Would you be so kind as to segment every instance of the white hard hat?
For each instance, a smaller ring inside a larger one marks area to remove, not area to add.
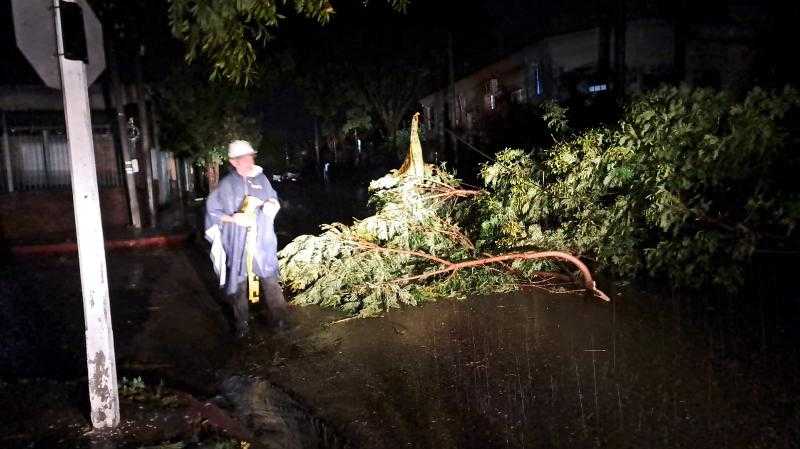
[[[231,142],[228,146],[228,159],[234,159],[246,155],[255,154],[256,152],[252,147],[250,143],[246,141],[242,140],[236,140]]]

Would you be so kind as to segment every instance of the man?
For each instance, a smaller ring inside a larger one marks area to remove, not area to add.
[[[206,201],[205,236],[212,243],[211,256],[215,270],[220,278],[220,283],[233,306],[237,337],[247,336],[249,316],[248,295],[250,300],[258,301],[258,286],[254,294],[250,292],[252,284],[248,283],[248,270],[252,280],[256,275],[264,293],[272,324],[280,329],[286,325],[287,307],[278,278],[277,239],[274,230],[274,218],[280,208],[277,195],[259,166],[255,165],[254,156],[256,152],[247,141],[237,140],[228,145],[228,159],[234,170],[222,179]]]

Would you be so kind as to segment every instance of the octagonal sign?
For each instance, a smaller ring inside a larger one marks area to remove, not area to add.
[[[53,12],[53,0],[12,0],[12,11],[17,45],[43,81],[47,86],[57,89],[61,89],[56,48],[56,39]],[[93,83],[105,68],[105,58],[103,46],[103,37],[101,24],[85,0],[70,0],[81,6],[83,16],[88,58],[86,69],[87,84]]]

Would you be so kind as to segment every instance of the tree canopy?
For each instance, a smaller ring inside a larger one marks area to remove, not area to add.
[[[157,91],[157,100],[160,106],[162,122],[162,132],[164,143],[176,152],[191,158],[200,165],[217,164],[226,158],[226,145],[232,140],[243,139],[250,141],[256,148],[261,138],[258,123],[258,115],[251,110],[252,94],[242,89],[229,84],[210,81],[206,72],[195,67],[176,71],[159,85]]]
[[[299,236],[279,253],[282,278],[295,293],[295,303],[334,307],[359,316],[373,316],[404,305],[414,305],[440,297],[516,290],[525,286],[544,287],[551,281],[570,280],[576,267],[583,289],[607,300],[595,287],[589,272],[579,260],[619,281],[655,279],[677,291],[708,291],[735,293],[745,285],[747,268],[756,255],[778,251],[795,252],[800,246],[797,225],[800,220],[800,189],[794,179],[800,165],[797,149],[797,113],[800,108],[800,94],[792,88],[779,91],[752,90],[743,100],[711,89],[661,88],[632,101],[619,123],[579,132],[570,131],[559,108],[549,107],[546,120],[557,142],[548,150],[531,154],[519,149],[506,149],[481,168],[482,189],[465,188],[452,174],[428,165],[423,176],[404,176],[396,171],[370,184],[375,214],[348,226],[336,223],[324,226],[320,236]]]
[[[299,16],[311,19],[321,24],[328,23],[335,12],[333,5],[327,0],[169,0],[169,18],[173,34],[187,44],[186,60],[190,63],[202,55],[212,66],[212,78],[225,78],[237,84],[248,85],[255,75],[256,45],[263,44],[273,36],[280,20],[286,18],[285,14],[292,11]],[[406,10],[410,0],[384,0],[394,9],[401,12]],[[361,3],[366,5],[368,0]]]

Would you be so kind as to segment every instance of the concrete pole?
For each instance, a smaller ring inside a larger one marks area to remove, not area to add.
[[[112,45],[111,39],[106,39],[106,56],[107,54],[112,87],[111,87],[116,115],[116,119],[122,155],[125,167],[125,180],[132,226],[139,230],[142,226],[141,215],[136,188],[136,176],[132,169],[129,142],[127,135],[127,128],[126,117],[124,109],[124,99],[123,86],[119,74],[116,58],[116,54]]]
[[[7,186],[7,190],[9,193],[14,192],[13,171],[11,164],[10,146],[5,111],[2,114],[2,125],[3,129],[2,142],[2,147],[6,178]]]
[[[142,70],[142,57],[144,50],[143,46],[141,50],[137,55],[135,59],[136,84],[138,115],[140,120],[141,132],[142,152],[145,165],[145,173],[148,202],[148,208],[150,215],[150,227],[154,227],[157,225],[156,206],[156,202],[153,189],[153,174],[149,116],[147,112]]]
[[[106,261],[92,132],[85,64],[81,61],[69,60],[64,57],[60,7],[67,0],[53,0],[57,48],[70,158],[71,177],[84,313],[88,376],[88,385],[92,423],[95,428],[115,428],[120,422],[117,376],[107,276]]]

